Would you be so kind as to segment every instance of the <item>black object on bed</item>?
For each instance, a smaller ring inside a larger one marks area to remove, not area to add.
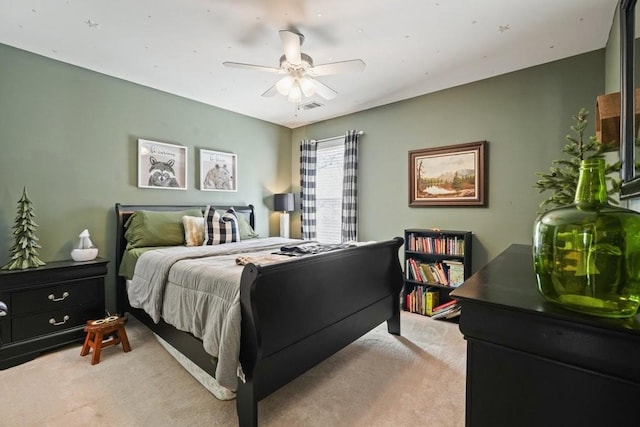
[[[308,370],[386,320],[389,333],[400,335],[400,295],[403,279],[398,253],[404,239],[397,237],[392,240],[296,258],[294,262],[279,263],[261,266],[249,264],[244,267],[240,284],[241,328],[240,360],[246,381],[238,381],[237,396],[237,411],[240,426],[257,426],[257,402]],[[127,296],[125,279],[117,275],[116,284],[118,313],[129,312],[162,338],[204,370],[213,376],[214,367],[200,340],[188,333],[179,331],[162,320],[157,324],[142,310],[130,307]],[[137,210],[174,211],[197,207],[191,206],[128,205],[116,204],[117,229],[116,248],[116,271],[118,271],[126,244],[124,225],[131,214]],[[236,213],[248,216],[251,226],[255,224],[253,206],[234,206]],[[224,210],[229,206],[216,208]]]

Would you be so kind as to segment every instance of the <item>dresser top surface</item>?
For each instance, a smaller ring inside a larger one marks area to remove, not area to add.
[[[525,312],[531,312],[543,316],[594,326],[640,335],[640,315],[625,319],[611,319],[583,314],[568,310],[546,301],[538,290],[533,264],[532,245],[513,244],[500,254],[451,293],[452,297],[461,300],[464,311],[464,302],[488,305],[493,305]]]
[[[63,269],[71,267],[77,267],[97,265],[103,264],[107,264],[109,261],[106,259],[99,257],[93,260],[78,262],[71,260],[52,261],[48,262],[43,266],[39,267],[25,269],[21,269],[9,270],[0,269],[0,275],[7,275],[24,273],[31,272],[35,272],[51,270],[56,269]]]

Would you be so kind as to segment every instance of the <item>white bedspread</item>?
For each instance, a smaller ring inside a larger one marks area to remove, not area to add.
[[[131,306],[144,309],[157,324],[161,318],[178,329],[189,332],[202,340],[205,351],[217,359],[216,378],[219,384],[233,391],[237,389],[237,378],[240,338],[241,313],[239,284],[244,266],[235,264],[238,254],[252,254],[256,256],[263,256],[279,249],[282,245],[300,243],[296,240],[275,237],[246,240],[242,242],[211,246],[163,248],[146,252],[138,259],[133,277],[127,289]],[[283,257],[283,261],[288,261],[289,257]]]

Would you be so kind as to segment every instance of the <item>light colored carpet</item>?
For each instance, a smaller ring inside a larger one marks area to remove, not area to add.
[[[402,426],[425,425],[443,427],[464,426],[466,344],[456,324],[402,312],[402,338],[387,334],[386,322],[260,402],[259,407],[259,426]],[[159,344],[149,330],[131,317],[126,328],[133,351],[124,354],[120,346],[103,349],[100,364],[91,366],[90,356],[80,357],[81,344],[76,344],[42,355],[34,360],[0,372],[0,426],[237,426],[236,401],[219,401],[186,372]]]

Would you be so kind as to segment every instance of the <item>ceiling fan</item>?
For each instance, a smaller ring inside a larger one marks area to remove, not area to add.
[[[336,98],[337,92],[318,80],[315,77],[364,70],[366,64],[360,59],[315,65],[309,55],[301,52],[301,46],[304,40],[304,36],[296,31],[282,30],[279,33],[284,52],[280,59],[280,68],[232,62],[224,62],[223,66],[261,71],[284,75],[278,82],[261,95],[268,98],[278,93],[288,97],[289,101],[299,103],[303,96],[308,97],[317,94],[328,100]]]

